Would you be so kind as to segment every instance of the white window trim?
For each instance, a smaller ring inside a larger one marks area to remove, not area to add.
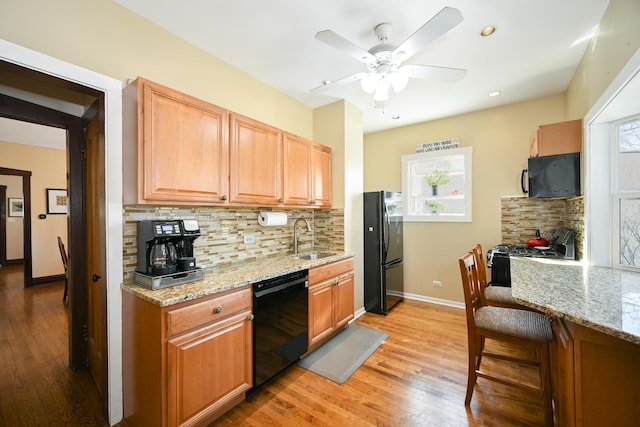
[[[462,147],[458,148],[431,152],[406,155],[401,156],[402,162],[402,183],[403,205],[403,221],[408,222],[472,222],[472,147]],[[437,215],[410,215],[409,212],[410,203],[409,198],[411,193],[410,184],[410,173],[409,163],[418,160],[427,160],[451,157],[461,155],[464,157],[465,179],[464,190],[465,214],[461,215],[454,215],[441,213]]]
[[[616,102],[624,98],[638,99],[637,93],[640,80],[640,49],[638,49],[598,100],[594,104],[584,119],[584,128],[585,210],[585,261],[590,265],[606,267],[612,267],[614,255],[612,229],[612,220],[613,214],[611,192],[611,122],[637,114],[637,103],[630,103],[632,109],[623,109],[629,105]]]

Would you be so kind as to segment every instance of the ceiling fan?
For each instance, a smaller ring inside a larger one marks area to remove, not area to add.
[[[319,93],[325,90],[360,80],[362,88],[365,92],[374,94],[374,100],[377,106],[385,106],[389,100],[390,88],[396,93],[401,91],[406,87],[409,78],[430,79],[452,82],[460,81],[465,75],[467,70],[455,68],[421,65],[401,65],[426,45],[444,34],[463,21],[463,16],[458,9],[446,7],[441,10],[414,33],[397,47],[388,43],[387,40],[391,33],[392,27],[390,23],[381,23],[375,27],[375,34],[380,42],[367,51],[357,46],[346,39],[330,30],[321,31],[316,34],[315,38],[347,54],[366,65],[368,71],[359,73],[333,81],[325,81],[321,86],[311,89],[311,93]]]

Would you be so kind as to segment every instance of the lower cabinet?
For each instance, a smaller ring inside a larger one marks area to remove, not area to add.
[[[209,423],[245,398],[245,392],[252,387],[252,326],[251,317],[252,293],[250,287],[167,307],[158,307],[127,292],[123,292],[123,361],[124,419],[126,426],[182,426],[205,425]]]
[[[353,257],[343,260],[310,269],[309,274],[309,352],[314,350],[349,324],[347,323],[354,318],[354,284]]]
[[[561,319],[555,319],[552,325],[555,339],[555,344],[551,347],[552,369],[552,392],[554,403],[554,413],[555,421],[554,425],[570,427],[575,426],[574,368],[574,361],[573,340],[569,328],[571,326]]]
[[[640,417],[640,406],[637,401],[640,394],[640,345],[576,324],[559,319],[554,320],[554,333],[556,337],[556,343],[554,347],[552,372],[554,376],[553,391],[557,426],[636,426]]]

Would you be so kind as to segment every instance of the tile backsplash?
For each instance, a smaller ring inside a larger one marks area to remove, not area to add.
[[[502,230],[502,244],[525,244],[531,238],[535,236],[535,232],[538,228],[543,238],[549,239],[559,225],[576,231],[576,250],[578,259],[582,259],[583,249],[584,223],[584,197],[578,197],[563,199],[549,199],[531,198],[524,196],[510,196],[501,198]]]
[[[136,224],[138,220],[160,219],[197,219],[201,230],[201,236],[194,241],[194,255],[199,266],[206,267],[222,266],[241,261],[245,261],[272,256],[293,253],[293,223],[298,218],[305,218],[310,222],[313,231],[309,234],[303,224],[298,224],[299,232],[299,250],[303,252],[314,248],[331,251],[344,251],[344,214],[342,209],[319,210],[313,209],[297,209],[198,207],[165,207],[138,205],[128,205],[123,207],[123,236],[124,242],[123,253],[125,277],[137,268]],[[280,211],[288,214],[287,224],[282,226],[265,227],[258,224],[257,218],[260,211]],[[255,237],[255,243],[245,244],[243,238],[248,235]]]

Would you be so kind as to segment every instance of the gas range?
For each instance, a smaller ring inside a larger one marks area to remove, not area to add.
[[[574,257],[571,253],[567,254],[551,246],[537,247],[531,247],[523,245],[499,245],[489,251],[488,256],[507,256],[530,257],[547,258],[570,259],[574,259]]]
[[[491,284],[498,286],[511,286],[510,269],[510,263],[509,258],[513,256],[520,257],[528,257],[545,258],[573,260],[576,256],[575,247],[575,231],[567,229],[563,227],[559,227],[552,237],[550,245],[542,247],[531,247],[524,245],[499,245],[491,249],[487,253],[487,264],[491,269]]]

